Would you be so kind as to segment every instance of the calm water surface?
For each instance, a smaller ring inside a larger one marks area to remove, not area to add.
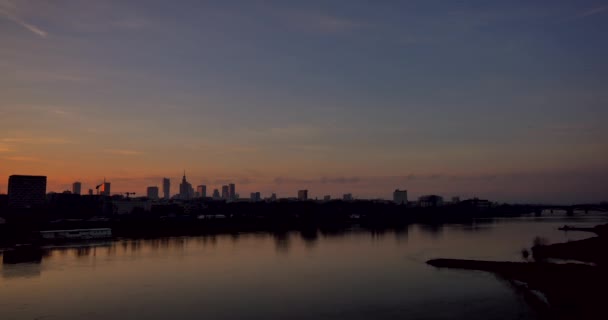
[[[591,226],[608,221],[605,216],[580,218],[547,217],[479,221],[472,225],[451,225],[437,226],[413,225],[399,232],[373,233],[355,230],[327,233],[248,234],[144,240],[121,240],[83,248],[49,248],[39,263],[2,264],[0,282],[0,319],[309,319],[535,319],[535,314],[509,284],[488,273],[453,270],[439,270],[424,264],[427,259],[441,257],[521,261],[521,249],[530,247],[534,238],[540,236],[552,243],[585,238],[592,234],[577,232],[562,233],[556,228],[566,223],[570,225]]]

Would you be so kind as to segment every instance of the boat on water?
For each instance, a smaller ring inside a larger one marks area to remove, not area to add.
[[[80,229],[58,230],[50,230],[40,231],[40,235],[42,240],[48,240],[52,241],[61,240],[78,240],[101,239],[106,239],[112,237],[112,230],[109,228],[91,228],[87,229]]]

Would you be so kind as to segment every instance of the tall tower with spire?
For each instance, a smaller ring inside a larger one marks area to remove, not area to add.
[[[182,181],[180,185],[180,198],[183,200],[187,200],[193,198],[194,194],[194,190],[191,184],[187,182],[185,170],[184,171]]]

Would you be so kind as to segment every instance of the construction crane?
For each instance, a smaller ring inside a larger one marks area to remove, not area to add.
[[[100,184],[96,186],[95,188],[97,191],[98,196],[99,194],[99,188],[104,184]]]

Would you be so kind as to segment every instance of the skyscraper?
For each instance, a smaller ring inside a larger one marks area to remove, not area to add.
[[[47,176],[42,176],[13,175],[9,177],[8,188],[8,206],[14,208],[31,208],[43,205],[46,199],[46,190]]]
[[[253,202],[257,202],[261,201],[261,193],[259,192],[252,192],[250,195],[250,201]]]
[[[236,199],[235,185],[234,183],[230,183],[229,186],[229,199],[234,200]]]
[[[191,199],[194,195],[194,191],[191,184],[187,182],[185,172],[184,170],[184,176],[183,174],[182,182],[180,185],[180,199],[185,200]]]
[[[163,178],[163,196],[165,200],[169,200],[171,196],[170,193],[170,179],[168,178]]]
[[[402,190],[396,189],[393,194],[393,202],[400,205],[402,204],[406,204],[408,203],[407,194],[407,190]]]
[[[308,190],[299,190],[298,193],[298,200],[303,201],[309,200],[308,199]]]
[[[221,187],[221,195],[222,199],[227,200],[231,199],[230,198],[229,186],[225,185]]]
[[[220,194],[218,190],[219,189],[214,189],[212,196],[214,200],[219,200],[220,198]]]
[[[111,194],[111,184],[110,182],[106,182],[104,178],[104,182],[100,185],[99,192],[99,194],[105,196],[110,196]]]
[[[152,200],[158,200],[159,196],[159,188],[156,186],[151,186],[147,188],[147,197]]]
[[[207,192],[206,194],[207,189],[206,185],[200,185],[198,186],[197,187],[197,193],[198,193],[200,197],[205,198],[207,197]]]
[[[81,182],[74,182],[72,185],[72,193],[80,195],[81,193],[81,189],[82,185]]]

